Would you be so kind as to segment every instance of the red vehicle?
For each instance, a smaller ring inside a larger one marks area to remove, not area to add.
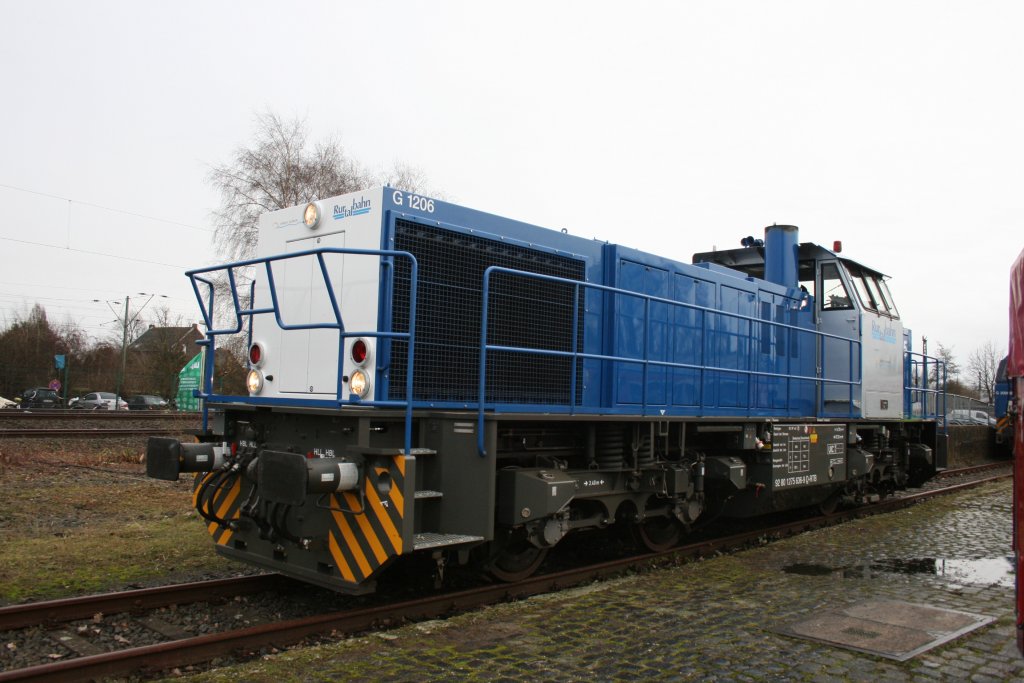
[[[1011,386],[1011,396],[1007,413],[1014,421],[1014,489],[1013,496],[1014,522],[1013,545],[1015,556],[1017,584],[1016,599],[1017,640],[1019,650],[1024,654],[1024,587],[1021,582],[1024,575],[1024,421],[1021,417],[1021,403],[1024,396],[1024,250],[1011,268],[1010,291],[1009,348],[1006,371]]]

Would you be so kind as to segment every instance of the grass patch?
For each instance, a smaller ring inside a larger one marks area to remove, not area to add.
[[[216,555],[205,526],[191,507],[190,484],[184,480],[176,484],[145,479],[136,458],[128,465],[108,451],[94,461],[99,469],[68,464],[64,453],[59,460],[35,454],[31,458],[19,457],[0,474],[0,489],[4,503],[0,510],[0,602],[14,602],[101,591],[138,583],[152,583],[171,577],[193,578],[210,574],[228,574],[238,570],[240,566]]]

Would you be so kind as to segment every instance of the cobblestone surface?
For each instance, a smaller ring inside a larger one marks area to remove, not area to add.
[[[907,510],[821,530],[747,551],[495,607],[442,621],[426,622],[339,643],[291,651],[241,666],[211,671],[196,677],[200,680],[311,681],[362,679],[412,681],[447,679],[505,681],[627,680],[631,679],[725,681],[1024,681],[1024,661],[1015,650],[1012,576],[996,571],[974,576],[950,570],[942,574],[942,564],[920,560],[991,560],[978,566],[1000,568],[1011,551],[1010,481],[927,502]],[[893,599],[997,617],[993,624],[903,662],[782,636],[772,629],[824,609],[838,608],[877,599]]]

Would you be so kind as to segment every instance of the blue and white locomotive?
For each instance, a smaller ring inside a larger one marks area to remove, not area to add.
[[[620,524],[651,551],[669,547],[693,524],[713,516],[747,517],[787,508],[871,500],[943,469],[947,458],[936,361],[914,353],[883,275],[819,245],[799,242],[795,226],[772,226],[737,249],[695,254],[692,264],[499,217],[384,186],[269,213],[261,219],[257,259],[189,272],[207,325],[204,434],[199,444],[152,438],[146,455],[149,475],[170,480],[195,471],[194,501],[221,554],[344,592],[368,592],[385,566],[410,553],[430,553],[439,563],[477,561],[506,581],[529,575],[568,533]],[[248,397],[212,393],[213,352],[219,338],[240,332],[249,334]],[[218,275],[229,283],[232,324],[216,327],[214,293]],[[240,268],[256,269],[252,287],[237,286]]]

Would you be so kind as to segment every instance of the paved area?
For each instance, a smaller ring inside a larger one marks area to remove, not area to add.
[[[410,625],[386,633],[276,655],[239,667],[210,672],[199,677],[208,680],[286,681],[369,680],[607,681],[632,679],[723,681],[970,681],[981,683],[1024,679],[1024,659],[1015,651],[1012,580],[1010,563],[1010,480],[918,505],[913,509],[859,521],[729,555],[492,608],[447,620]],[[777,630],[815,613],[877,600],[896,600],[994,617],[993,623],[902,662],[780,634]]]

